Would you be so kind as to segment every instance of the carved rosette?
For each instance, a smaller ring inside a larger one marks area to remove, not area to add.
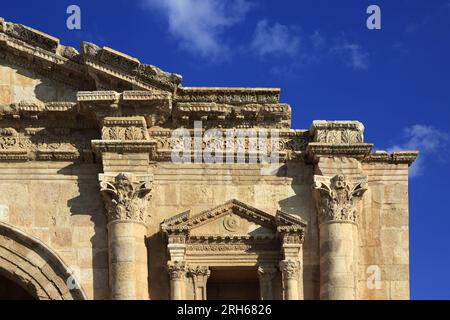
[[[187,265],[186,265],[185,261],[169,261],[167,265],[167,270],[169,274],[170,280],[180,280],[184,278],[188,269]]]
[[[281,273],[282,271],[283,278],[288,279],[298,279],[300,271],[300,265],[299,261],[298,261],[290,259],[288,260],[284,260],[280,261],[279,266]]]
[[[319,176],[314,176],[314,184],[315,194],[319,218],[319,224],[334,221],[356,223],[358,219],[357,203],[367,189],[367,176],[353,177],[349,178],[343,175],[337,175],[333,177]]]
[[[133,220],[146,223],[147,213],[147,208],[152,188],[151,180],[146,177],[148,179],[139,178],[132,174],[128,173],[120,173],[111,180],[104,176],[102,181],[100,182],[101,192],[107,212],[108,221],[123,220]]]

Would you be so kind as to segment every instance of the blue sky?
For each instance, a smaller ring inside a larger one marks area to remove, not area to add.
[[[293,109],[293,128],[308,128],[313,120],[361,120],[366,127],[365,140],[381,150],[406,149],[418,149],[422,152],[417,164],[412,170],[410,184],[410,227],[411,297],[415,299],[450,298],[450,211],[444,199],[450,195],[449,181],[450,91],[450,0],[411,0],[381,1],[347,0],[343,1],[323,0],[294,1],[216,0],[173,0],[57,1],[7,1],[1,5],[0,14],[5,20],[28,25],[60,38],[64,44],[78,48],[81,40],[91,41],[101,46],[108,46],[138,58],[142,62],[156,65],[165,70],[182,74],[184,86],[237,86],[282,87],[281,101],[290,104]],[[366,8],[374,3],[381,8],[382,30],[367,30],[366,25]],[[81,7],[81,30],[67,30],[66,25],[66,9],[72,3]]]

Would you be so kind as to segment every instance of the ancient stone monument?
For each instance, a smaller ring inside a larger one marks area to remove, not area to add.
[[[62,45],[58,39],[28,27],[0,20],[0,298],[39,299],[409,299],[408,168],[418,155],[416,151],[370,153],[374,145],[364,142],[362,123],[355,121],[314,121],[308,130],[291,129],[289,104],[280,103],[280,90],[271,88],[227,88],[183,87],[180,75],[168,73],[115,50],[84,42],[79,50]],[[209,161],[204,151],[216,147],[210,155],[220,158],[219,146],[226,151],[227,162]],[[262,150],[270,150],[269,155],[276,155],[276,162],[261,161]],[[238,138],[237,132],[246,132],[248,136]],[[181,161],[174,161],[174,155],[182,154]],[[268,139],[254,140],[261,135]]]

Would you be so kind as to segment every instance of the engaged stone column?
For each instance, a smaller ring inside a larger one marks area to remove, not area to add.
[[[170,281],[170,296],[171,300],[185,300],[185,283],[186,269],[186,265],[184,261],[169,261],[167,267],[169,275]]]
[[[282,260],[279,264],[280,271],[282,272],[282,276],[284,296],[284,300],[299,300],[299,291],[298,293],[299,283],[300,263],[296,260]]]
[[[148,277],[147,250],[145,245],[147,209],[151,188],[151,176],[138,176],[128,173],[121,173],[115,176],[100,175],[100,181],[101,191],[107,212],[108,226],[109,282],[111,299],[148,299]]]
[[[207,280],[210,276],[211,272],[207,266],[198,266],[196,267],[190,267],[189,270],[189,276],[192,277],[193,284],[194,290],[194,299],[197,300],[206,300],[207,298],[207,289],[206,291]]]
[[[272,266],[262,265],[261,264],[258,268],[258,273],[260,289],[260,299],[263,300],[273,300],[273,294],[272,281],[274,277],[276,272],[276,268]]]
[[[338,175],[333,177],[319,176],[314,176],[314,185],[317,204],[320,235],[320,298],[334,300],[347,300],[356,298],[356,283],[358,239],[357,221],[358,215],[357,203],[361,198],[367,187],[367,177],[363,176],[348,178],[342,175]]]

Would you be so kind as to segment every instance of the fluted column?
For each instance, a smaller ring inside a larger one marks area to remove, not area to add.
[[[258,274],[260,289],[260,299],[263,300],[273,300],[273,291],[272,282],[276,272],[276,268],[273,266],[264,265],[260,265],[258,268]]]
[[[185,261],[169,261],[167,267],[169,275],[170,283],[170,296],[171,300],[185,300],[185,283],[186,273],[187,269]]]
[[[288,260],[284,260],[280,261],[279,266],[280,270],[282,274],[283,288],[283,292],[284,300],[299,300],[299,294],[298,290],[299,286],[299,281],[300,265],[299,261],[290,259]]]
[[[107,225],[108,233],[109,275],[110,298],[119,300],[148,299],[148,275],[147,250],[145,245],[147,209],[151,188],[151,176],[145,175],[136,175],[128,173],[121,173],[115,176],[100,175],[100,186],[106,209],[108,221]]]
[[[357,227],[358,215],[358,203],[367,188],[367,176],[347,177],[343,175],[337,175],[333,177],[321,176],[314,176],[314,184],[318,215],[320,234],[320,298],[334,300],[351,300],[356,298],[356,283],[358,240],[358,231]]]

